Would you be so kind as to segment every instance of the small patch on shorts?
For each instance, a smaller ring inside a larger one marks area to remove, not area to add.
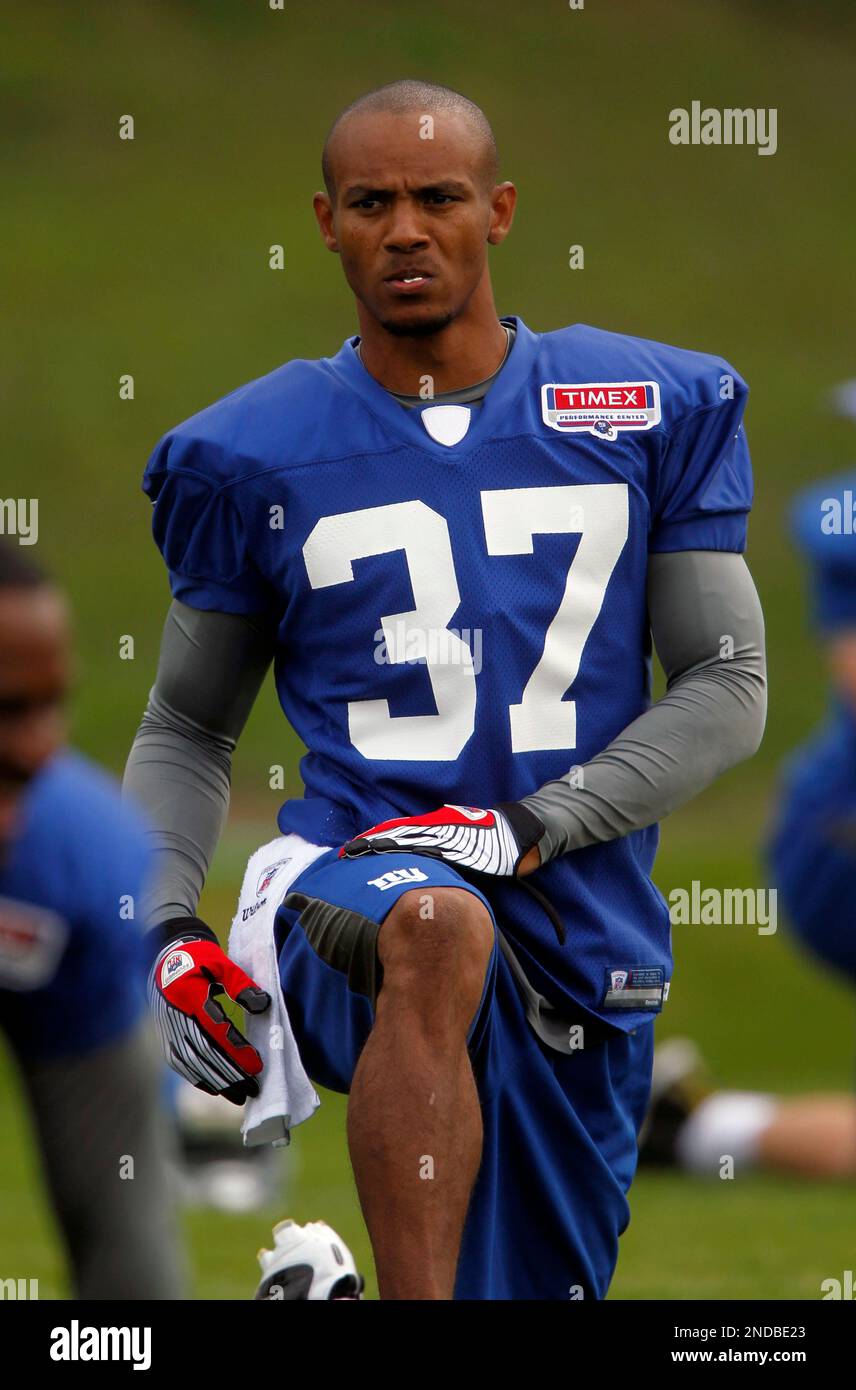
[[[404,883],[424,881],[428,881],[428,874],[417,867],[399,867],[385,872],[378,877],[368,879],[367,884],[383,891],[400,885]]]
[[[601,1008],[654,1011],[659,1012],[662,1008],[666,988],[663,968],[637,965],[606,969],[605,975],[605,990]]]

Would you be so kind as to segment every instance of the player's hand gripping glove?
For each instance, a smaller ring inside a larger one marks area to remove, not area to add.
[[[461,867],[496,876],[513,876],[525,856],[544,834],[544,826],[539,817],[520,803],[510,802],[488,809],[448,804],[427,814],[388,820],[372,827],[342,847],[339,857],[356,857],[363,854],[410,851],[442,858]]]
[[[222,951],[213,931],[198,918],[172,919],[155,930],[162,944],[149,975],[149,998],[166,1060],[184,1078],[203,1092],[222,1095],[234,1104],[243,1105],[246,1099],[260,1094],[257,1077],[263,1066],[260,1055],[230,1020],[216,997],[224,992],[251,1014],[263,1013],[271,1004],[270,996]]]

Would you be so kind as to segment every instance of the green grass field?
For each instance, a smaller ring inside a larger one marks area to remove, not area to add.
[[[289,357],[330,354],[355,327],[352,306],[337,263],[321,246],[310,214],[322,140],[334,114],[362,90],[399,76],[424,76],[462,89],[486,107],[521,200],[513,235],[492,260],[499,308],[543,330],[576,320],[725,354],[751,382],[748,428],[757,475],[749,557],[767,613],[771,679],[769,732],[760,755],[666,824],[656,877],[661,887],[764,885],[758,850],[780,760],[822,714],[825,673],[806,627],[803,577],[784,519],[796,487],[853,463],[852,425],[828,418],[821,402],[830,385],[854,373],[853,179],[856,13],[848,0],[801,6],[793,0],[600,0],[574,12],[561,0],[476,0],[464,7],[442,0],[414,14],[390,0],[270,9],[265,0],[122,0],[109,6],[9,0],[0,65],[0,166],[6,251],[0,285],[8,331],[0,348],[0,390],[5,431],[0,497],[39,497],[40,552],[68,588],[77,614],[79,669],[73,704],[74,743],[119,772],[152,680],[168,590],[138,483],[149,451],[167,427]],[[852,1189],[752,1178],[710,1184],[647,1175],[635,1186],[614,1298],[819,1297],[820,1280],[854,1266],[856,1227]],[[725,1085],[789,1092],[851,1085],[854,1055],[853,1000],[794,951],[783,932],[761,938],[745,927],[676,927],[677,972],[661,1035],[692,1034]],[[296,740],[284,726],[269,683],[234,760],[234,815],[202,907],[219,928],[229,921],[247,852],[272,834],[278,797],[266,788],[270,763],[286,764],[289,795],[299,794]],[[43,1297],[64,1291],[62,1267],[8,1065],[0,1066],[0,1273],[40,1278]],[[342,1101],[326,1096],[320,1113],[297,1133],[288,1156],[290,1214],[336,1225],[368,1268],[368,1250],[346,1162]],[[188,1223],[195,1293],[214,1298],[244,1298],[254,1285],[254,1249],[266,1239],[267,1213],[253,1219],[193,1216]],[[668,111],[696,99],[716,105],[776,106],[780,149],[769,159],[747,149],[674,148],[667,140]],[[285,271],[267,269],[270,244],[285,245]],[[585,246],[585,270],[568,270],[568,246]],[[122,115],[135,116],[135,141],[117,139]],[[134,401],[118,399],[121,374],[134,374]],[[134,660],[118,658],[122,636],[134,636]]]

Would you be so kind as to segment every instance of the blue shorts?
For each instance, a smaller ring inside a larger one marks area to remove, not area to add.
[[[604,1297],[617,1261],[618,1239],[630,1220],[626,1195],[636,1167],[638,1134],[648,1101],[653,1050],[653,1023],[628,1034],[616,1031],[605,1040],[565,1055],[542,1042],[532,1029],[510,967],[495,941],[481,1004],[469,1033],[469,1050],[481,1102],[484,1127],[483,1157],[465,1224],[455,1292],[456,1299],[562,1300]],[[379,925],[403,892],[453,886],[478,896],[501,930],[484,896],[446,862],[412,853],[339,859],[334,849],[320,856],[295,880],[278,913],[276,926],[282,991],[305,1067],[315,1083],[346,1093],[373,1022],[373,1003],[340,961],[330,965],[310,943],[305,912],[289,904],[292,892],[315,904],[330,904]]]

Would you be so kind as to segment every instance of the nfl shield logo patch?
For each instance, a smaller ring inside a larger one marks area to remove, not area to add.
[[[552,428],[562,433],[587,432],[599,439],[614,441],[620,432],[652,429],[661,419],[659,383],[648,381],[638,382],[611,382],[564,384],[546,383],[541,387],[543,421]]]
[[[290,858],[286,857],[266,867],[261,873],[258,880],[256,892],[256,897],[259,898],[267,889],[279,871],[281,867],[290,862]]]

